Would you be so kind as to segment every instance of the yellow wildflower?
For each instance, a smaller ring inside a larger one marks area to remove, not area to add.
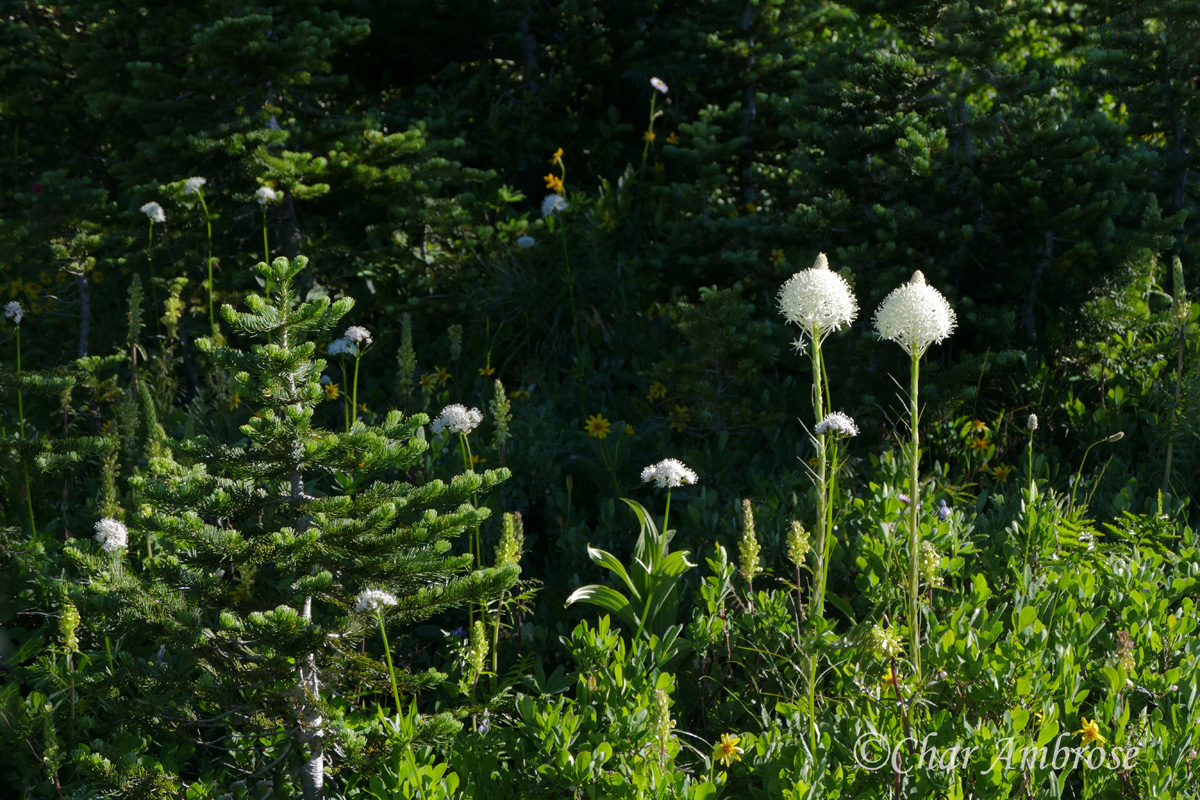
[[[606,230],[611,232],[613,230],[617,227],[617,220],[608,209],[603,211],[600,225]]]
[[[596,414],[589,417],[585,422],[584,429],[588,436],[593,438],[602,439],[606,438],[611,429],[611,422],[606,419],[600,414]]]
[[[740,737],[725,733],[714,749],[713,754],[714,760],[722,763],[728,768],[733,762],[740,761],[744,750],[738,746],[740,742]]]
[[[1100,734],[1100,730],[1097,721],[1093,720],[1089,721],[1085,716],[1082,720],[1083,727],[1074,733],[1082,734],[1081,742],[1081,746],[1099,741],[1098,742],[1102,745],[1106,744],[1106,738]]]
[[[434,376],[430,373],[426,373],[421,376],[419,383],[422,390],[431,391],[434,387]]]
[[[689,409],[680,405],[676,404],[670,412],[668,423],[671,428],[677,432],[681,432],[686,429],[691,417]]]
[[[785,258],[784,252],[780,249],[774,249],[771,253],[770,258],[771,262],[776,265],[780,264]]]
[[[972,449],[979,451],[985,450],[989,447],[989,443],[986,437],[974,437],[971,442]]]
[[[661,173],[665,171],[665,166],[660,162],[655,161],[653,165],[654,171],[657,173]]]
[[[564,186],[561,177],[560,177],[551,173],[543,177],[547,185],[547,188],[559,194],[563,194]]]
[[[673,145],[678,143],[679,139],[677,133],[673,132],[667,136],[666,142]]]
[[[358,405],[358,412],[365,414],[370,413],[370,412],[365,402]]]
[[[240,395],[236,393],[231,397],[231,408],[235,409],[239,407],[240,403]]]
[[[989,429],[987,424],[980,420],[975,420],[972,424],[972,430],[977,432],[981,431],[986,433]]]
[[[480,376],[489,376],[493,374],[495,370],[491,367],[489,362],[489,364],[482,367],[478,370]]]
[[[999,481],[1006,480],[1013,470],[1012,465],[999,465],[992,469],[992,474],[995,479]]]
[[[649,390],[648,399],[652,401],[666,396],[666,389],[665,385],[657,381],[655,381],[650,384]]]
[[[339,386],[335,383],[330,382],[330,383],[323,384],[326,400],[337,400],[340,396]]]
[[[483,458],[478,455],[472,454],[471,458],[471,462],[472,466],[474,466],[484,462],[486,462],[486,458]]]
[[[556,150],[552,156],[549,161],[550,164],[555,165],[559,163],[563,155],[563,150],[561,147]]]
[[[651,143],[655,141],[656,136],[654,132],[648,129],[644,134],[643,138],[647,143]]]
[[[634,435],[635,431],[632,425],[628,424],[625,427],[625,433],[628,435]]]
[[[900,679],[892,667],[889,667],[887,672],[882,680],[883,684],[890,687],[896,687]]]
[[[518,389],[509,393],[509,397],[513,399],[529,399],[531,395],[529,391],[525,389]]]
[[[447,369],[443,367],[435,367],[435,371],[434,380],[440,385],[444,385],[451,377]]]

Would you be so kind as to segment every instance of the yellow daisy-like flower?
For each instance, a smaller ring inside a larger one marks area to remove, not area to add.
[[[1106,738],[1100,734],[1100,730],[1097,721],[1093,720],[1089,721],[1085,716],[1082,720],[1083,727],[1074,733],[1082,734],[1081,742],[1081,746],[1097,742],[1103,745],[1107,742]]]
[[[667,136],[666,142],[673,145],[678,143],[679,139],[677,133],[673,132]]]
[[[235,409],[239,407],[240,403],[240,395],[235,393],[231,399],[231,407]]]
[[[340,391],[337,383],[332,383],[323,384],[326,400],[337,400],[340,396]]]
[[[986,433],[989,429],[987,424],[980,420],[975,420],[972,424],[972,430],[977,432],[981,431]]]
[[[617,220],[608,209],[603,211],[600,224],[606,230],[612,232],[617,226]]]
[[[628,424],[625,427],[625,433],[628,435],[635,435],[635,430],[632,425]]]
[[[777,265],[783,261],[785,257],[784,252],[780,249],[773,249],[770,255],[770,259],[773,264]]]
[[[371,413],[370,412],[365,402],[358,405],[358,412],[365,414]]]
[[[593,438],[602,439],[606,438],[611,429],[611,422],[606,419],[600,414],[596,414],[589,417],[585,422],[584,429],[588,436]]]
[[[548,189],[561,195],[564,189],[562,178],[551,173],[543,177],[545,181]]]
[[[495,370],[489,364],[480,368],[478,371],[480,376],[491,376]]]
[[[667,391],[665,385],[657,381],[655,381],[650,384],[649,390],[648,399],[652,401],[666,396]]]
[[[434,377],[431,373],[427,373],[422,375],[419,382],[421,388],[426,391],[432,390],[434,386]]]
[[[995,479],[1001,481],[1006,480],[1013,470],[1012,465],[999,465],[992,469],[992,474]]]
[[[668,425],[677,432],[682,432],[686,429],[691,417],[688,407],[684,407],[679,405],[675,405],[669,415]]]
[[[471,460],[472,467],[486,461],[486,459],[472,453]]]
[[[989,443],[986,437],[974,437],[971,442],[972,449],[979,451],[985,450],[989,447]]]
[[[646,142],[651,143],[655,141],[656,135],[653,131],[647,130],[644,134],[643,138]]]
[[[554,153],[551,157],[549,161],[550,164],[555,165],[560,162],[564,151],[560,146]]]
[[[449,371],[443,367],[435,367],[434,381],[443,386],[451,377]]]
[[[738,746],[740,742],[740,737],[725,732],[714,749],[713,754],[713,759],[729,767],[733,762],[740,761],[744,750]]]
[[[883,684],[890,687],[894,687],[897,686],[900,679],[896,674],[893,668],[889,667],[887,672],[882,679]]]
[[[756,212],[757,208],[756,204],[747,202],[745,205],[746,212],[752,213]]]

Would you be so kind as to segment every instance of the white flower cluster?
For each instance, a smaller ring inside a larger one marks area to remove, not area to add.
[[[1027,421],[1027,431],[1032,432],[1036,431],[1038,427],[1038,417],[1034,414],[1029,414]]]
[[[152,201],[147,203],[140,207],[140,211],[146,215],[151,222],[161,223],[165,222],[165,214],[160,204]]]
[[[5,306],[4,313],[6,318],[13,320],[15,324],[19,325],[23,319],[24,313],[23,309],[17,301],[10,301]]]
[[[652,481],[660,488],[674,488],[686,484],[692,485],[698,482],[698,477],[695,472],[676,459],[666,459],[657,463],[646,467],[640,475],[644,483]]]
[[[265,208],[269,204],[277,201],[279,196],[272,187],[262,186],[256,192],[256,201]]]
[[[438,418],[433,421],[430,427],[434,434],[439,434],[444,430],[451,434],[468,434],[476,428],[483,420],[483,416],[478,408],[468,409],[460,404],[452,404],[445,407]]]
[[[331,356],[340,355],[354,355],[350,342],[344,338],[339,338],[328,345],[326,349],[327,354]]]
[[[853,419],[842,412],[832,412],[823,419],[816,425],[814,430],[817,435],[829,433],[849,437],[858,436],[859,430]]]
[[[566,210],[569,206],[568,202],[561,196],[557,194],[550,194],[544,198],[541,209],[543,217],[548,217],[556,212]]]
[[[373,338],[369,330],[361,326],[351,326],[344,332],[343,339],[355,348],[354,352],[357,352],[357,348],[364,345],[369,345],[373,343]]]
[[[798,325],[816,341],[821,341],[827,334],[851,323],[857,315],[858,309],[856,300],[846,279],[830,270],[827,257],[823,253],[818,255],[812,268],[795,274],[784,284],[779,293],[779,307],[787,321]]]
[[[398,602],[397,598],[393,595],[382,590],[374,589],[367,589],[359,594],[355,607],[355,612],[374,612],[385,606],[396,606]]]
[[[938,290],[926,284],[924,275],[916,270],[910,282],[895,289],[886,297],[876,312],[874,324],[881,337],[895,342],[913,357],[920,357],[931,344],[940,342],[949,336],[956,326],[956,315],[946,299]]]
[[[95,538],[106,552],[113,553],[127,546],[128,532],[126,527],[120,522],[110,517],[106,517],[95,524]]]
[[[185,189],[185,194],[199,194],[201,187],[207,183],[206,179],[202,177],[191,177],[186,180]]]

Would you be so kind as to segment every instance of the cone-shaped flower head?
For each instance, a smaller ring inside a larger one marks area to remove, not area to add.
[[[24,312],[20,304],[16,301],[10,301],[5,305],[4,312],[6,318],[13,320],[15,324],[20,325],[24,315]]]
[[[857,315],[857,303],[848,283],[842,276],[830,270],[827,257],[823,253],[818,255],[812,268],[796,273],[784,284],[779,293],[780,309],[787,321],[798,325],[816,342],[822,341],[827,334],[850,324]]]
[[[95,538],[106,552],[113,553],[127,546],[128,531],[122,523],[110,517],[106,517],[95,524]]]
[[[397,598],[393,595],[387,592],[376,589],[367,589],[359,594],[355,607],[355,611],[360,612],[374,612],[385,606],[396,606],[398,602]]]
[[[641,473],[641,477],[644,482],[652,481],[660,488],[674,488],[686,484],[695,484],[698,480],[697,474],[677,459],[666,459],[657,463],[646,467]]]
[[[916,270],[910,282],[895,289],[885,298],[876,312],[874,322],[876,329],[883,338],[896,342],[913,357],[920,357],[931,344],[940,342],[949,336],[956,326],[956,315],[946,299],[938,290],[926,284],[924,275]]]
[[[1038,426],[1038,417],[1034,414],[1030,414],[1028,417],[1026,427],[1028,432],[1033,432],[1037,430]]]
[[[149,202],[140,207],[140,211],[146,215],[152,222],[161,223],[165,222],[165,214],[160,204],[156,202]]]
[[[278,195],[272,187],[262,186],[256,192],[256,201],[263,207],[278,200]]]
[[[434,434],[438,434],[445,430],[451,434],[468,434],[483,421],[482,412],[477,408],[468,409],[460,404],[452,404],[445,407],[438,418],[433,421],[430,427]]]
[[[198,194],[207,181],[202,177],[191,177],[186,180],[185,187],[185,194]]]

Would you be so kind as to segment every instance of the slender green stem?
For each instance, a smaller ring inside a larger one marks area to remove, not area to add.
[[[349,405],[351,398],[351,391],[348,387],[343,386],[343,390],[342,394],[343,404],[344,419],[346,427],[346,432],[349,433],[351,429],[350,412]],[[347,375],[346,363],[344,357],[340,357],[341,371],[343,378],[343,383],[346,379]]]
[[[358,406],[357,401],[357,390],[359,370],[359,365],[361,360],[361,356],[357,350],[360,345],[355,345],[356,349],[354,377],[353,378],[353,385],[351,405],[352,409],[351,413],[352,425],[357,423]]]
[[[826,510],[827,466],[826,435],[820,432],[816,437],[818,466],[817,475],[817,538],[815,556],[814,590],[810,617],[819,631],[823,618],[823,606],[827,573],[828,539]],[[813,381],[813,400],[814,416],[818,423],[825,417],[825,389],[824,369],[819,332],[814,329],[810,334]],[[815,702],[818,661],[815,638],[809,655],[808,684],[808,708],[810,720],[810,745],[815,760],[819,741]]]
[[[920,354],[913,354],[911,362],[910,397],[910,422],[911,432],[909,506],[910,550],[909,599],[910,655],[916,677],[919,682],[921,673],[920,656],[919,585],[920,540],[919,443],[919,415],[918,394]]]
[[[161,321],[157,313],[158,307],[153,255],[153,238],[154,222],[151,218],[149,226],[148,251],[148,260],[150,281],[152,296],[152,306],[154,310],[153,314],[156,324],[156,333],[161,335]]]
[[[402,715],[401,707],[398,695],[398,691],[393,662],[390,652],[390,648],[386,634],[386,627],[383,620],[382,610],[377,610],[376,614],[382,638],[391,681],[391,685],[393,697],[398,715]]]
[[[1031,516],[1035,497],[1036,485],[1033,470],[1033,431],[1029,431],[1028,449],[1028,506],[1026,514],[1026,525],[1027,531],[1024,561],[1028,567],[1030,561],[1030,552],[1033,534]]]
[[[197,188],[197,194],[200,200],[205,216],[207,235],[207,266],[209,299],[210,325],[215,332],[216,329],[214,302],[215,289],[213,275],[212,236],[212,229],[211,220],[202,189]]]
[[[263,233],[264,255],[264,262],[270,265],[267,222],[267,214],[266,205],[263,208]]]
[[[23,409],[23,393],[20,387],[22,373],[21,358],[20,323],[16,327],[17,375],[18,387],[17,393],[18,401],[19,430],[20,438],[23,444],[25,436],[25,423]],[[22,456],[21,460],[25,486],[25,496],[29,523],[31,534],[36,536],[37,532],[31,496],[32,487],[29,474],[27,457]]]
[[[661,529],[660,536],[665,536],[666,532],[668,529],[668,524],[671,500],[671,495],[672,491],[671,487],[668,487],[667,497],[662,530]]]

